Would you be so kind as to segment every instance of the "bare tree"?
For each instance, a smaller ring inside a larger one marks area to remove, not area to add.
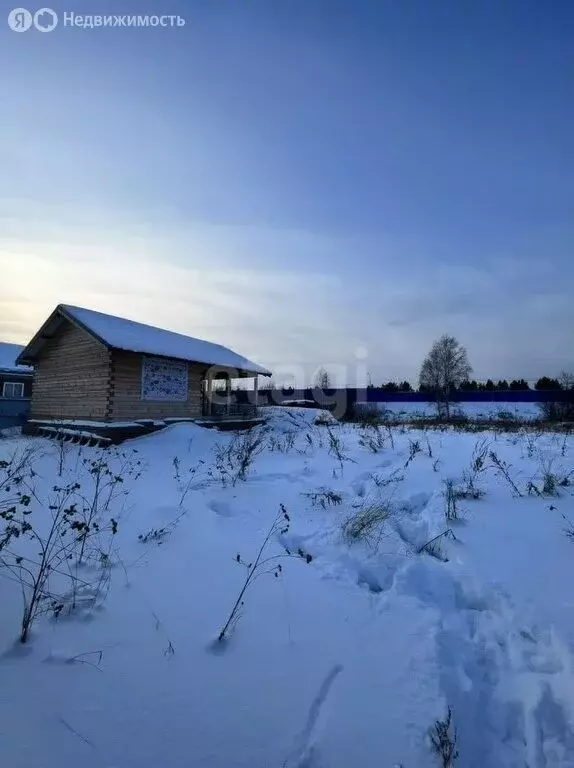
[[[452,388],[458,386],[469,378],[472,368],[469,362],[466,348],[459,343],[456,338],[445,334],[437,341],[433,345],[422,365],[419,377],[420,388],[433,392],[436,399],[439,416],[445,415],[449,419],[450,413],[450,402]]]
[[[559,374],[558,380],[564,390],[574,390],[574,373],[564,370]]]
[[[319,389],[323,389],[323,390],[332,388],[332,383],[331,378],[329,374],[325,369],[326,368],[321,367],[317,371],[314,378],[314,386]]]

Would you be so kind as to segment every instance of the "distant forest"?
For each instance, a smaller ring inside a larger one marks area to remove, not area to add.
[[[525,379],[517,379],[509,381],[505,380],[494,381],[491,379],[481,382],[474,380],[462,382],[459,387],[452,387],[452,389],[464,392],[483,391],[529,391],[532,389],[539,391],[558,390],[574,390],[574,382],[566,381],[562,382],[555,378],[544,376],[536,381],[532,388]],[[425,388],[413,388],[409,382],[405,381],[399,383],[392,381],[377,386],[372,384],[367,385],[369,389],[376,389],[389,392],[406,392],[425,391]]]
[[[469,380],[461,383],[459,387],[451,386],[451,391],[469,392],[482,391],[490,392],[497,391],[574,391],[574,375],[562,375],[560,379],[544,376],[538,379],[532,386],[524,379],[504,380],[495,381],[491,379],[485,381]],[[429,391],[422,387],[413,387],[407,380],[400,382],[391,381],[378,385],[368,384],[366,389],[375,389],[381,391],[396,393],[423,392]],[[324,389],[331,389],[333,385],[326,373],[323,380],[316,380],[313,386]],[[275,389],[282,389],[272,379],[261,383],[260,388],[264,390]],[[286,386],[285,390],[292,390],[293,386]],[[236,389],[243,389],[239,385]]]

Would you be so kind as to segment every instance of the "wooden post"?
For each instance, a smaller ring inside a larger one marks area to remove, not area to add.
[[[254,379],[254,402],[256,409],[258,406],[258,376],[256,375]]]
[[[212,402],[213,380],[210,371],[207,376],[207,415],[211,417],[212,411]]]

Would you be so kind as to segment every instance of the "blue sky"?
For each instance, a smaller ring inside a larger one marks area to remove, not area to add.
[[[3,340],[24,343],[58,301],[85,305],[224,343],[283,373],[308,376],[322,364],[350,383],[367,368],[373,379],[415,378],[422,358],[436,336],[452,332],[467,346],[476,377],[535,377],[574,367],[574,6],[570,1],[404,0],[216,0],[160,2],[52,2],[58,14],[179,14],[187,20],[183,28],[58,29],[14,34],[4,22],[0,32],[0,275],[0,335]]]

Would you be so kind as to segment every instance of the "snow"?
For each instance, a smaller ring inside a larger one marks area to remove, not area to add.
[[[574,766],[574,543],[565,536],[566,517],[574,523],[574,485],[561,486],[556,497],[526,493],[529,481],[541,487],[543,467],[564,478],[574,467],[574,437],[549,433],[437,431],[398,427],[381,430],[383,449],[371,451],[376,431],[337,423],[330,414],[307,408],[266,408],[267,424],[237,436],[185,422],[106,450],[66,444],[62,477],[58,476],[60,449],[49,439],[16,437],[0,440],[0,461],[29,446],[34,447],[35,493],[41,500],[56,483],[88,481],[82,460],[105,456],[116,469],[129,456],[142,462],[143,476],[126,478],[127,504],[119,520],[110,590],[99,606],[56,620],[40,616],[28,647],[16,646],[20,606],[19,584],[1,579],[0,668],[3,695],[0,704],[3,761],[12,768],[59,768],[80,763],[84,768],[222,768],[347,768],[354,765],[364,768],[430,768],[441,765],[428,746],[427,729],[452,706],[462,768],[553,768]],[[247,574],[236,555],[252,563],[282,503],[291,517],[289,531],[273,536],[265,553],[273,556],[300,548],[313,559],[284,558],[281,576],[261,575],[245,593],[240,619],[225,644],[216,640]],[[518,497],[491,463],[477,476],[482,498],[460,501],[461,521],[445,522],[444,479],[460,481],[481,444],[503,461],[522,496]],[[265,446],[244,480],[222,486],[215,470],[215,452],[247,436],[263,438]],[[388,506],[388,516],[374,538],[350,543],[342,535],[342,523],[372,500]],[[449,527],[457,538],[441,542],[443,561],[416,550]],[[199,467],[183,503],[173,474],[175,456],[185,477],[189,467]],[[327,489],[341,496],[340,505],[312,505],[311,496]],[[137,536],[162,528],[170,531],[144,545]],[[41,513],[34,500],[31,518]]]
[[[27,366],[16,365],[16,359],[24,347],[20,345],[4,342],[0,342],[0,371],[17,372],[32,374],[32,369]]]
[[[521,421],[539,419],[541,414],[537,403],[533,402],[518,403],[514,402],[461,402],[452,404],[452,410],[454,414],[460,414],[471,420],[513,419]],[[436,407],[434,403],[408,402],[383,403],[369,404],[369,408],[375,406],[387,412],[391,418],[404,421],[430,418],[436,416]]]
[[[53,420],[31,419],[27,422],[30,424],[47,425],[60,425],[64,427],[68,426],[72,427],[101,428],[135,428],[144,426],[138,421],[127,422],[114,421],[108,422],[84,420]]]
[[[226,367],[258,374],[271,375],[270,371],[223,346],[130,320],[70,305],[62,305],[62,309],[85,326],[111,347],[118,349],[219,366]]]

